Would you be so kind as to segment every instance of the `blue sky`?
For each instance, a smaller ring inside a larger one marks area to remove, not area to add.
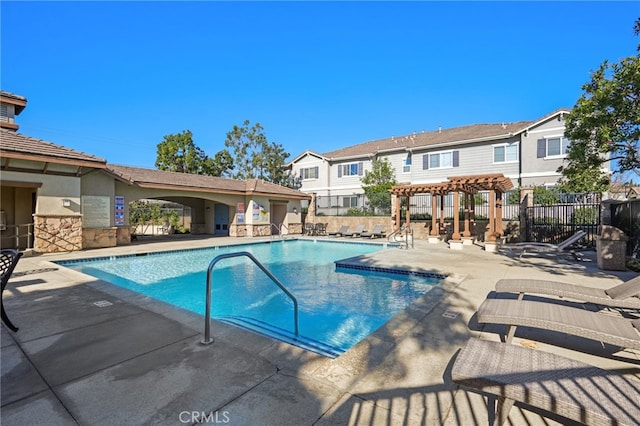
[[[605,59],[612,61],[635,54],[640,38],[633,35],[633,23],[640,15],[639,2],[386,2],[17,2],[1,1],[1,89],[27,97],[29,105],[17,119],[21,133],[102,157],[112,164],[154,167],[156,148],[165,135],[191,130],[196,144],[211,156],[223,148],[227,131],[246,120],[261,123],[270,142],[280,143],[291,155],[290,160],[307,149],[321,153],[370,140],[477,123],[495,123],[536,119],[561,107],[573,107],[590,75]]]

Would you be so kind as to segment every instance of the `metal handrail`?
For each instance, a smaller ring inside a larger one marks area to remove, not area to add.
[[[32,249],[32,238],[34,234],[34,223],[28,223],[26,224],[20,224],[14,225],[4,224],[3,229],[1,227],[0,230],[5,231],[0,237],[1,242],[2,240],[1,246],[6,248],[13,245],[14,248],[19,249]],[[20,243],[21,239],[26,239],[26,244],[23,248]],[[13,244],[6,244],[4,240],[13,240]],[[26,227],[26,233],[22,233],[21,229]],[[10,229],[13,229],[13,232],[10,232]]]
[[[200,342],[203,344],[209,344],[213,343],[213,339],[211,339],[210,332],[211,295],[212,283],[212,271],[216,264],[223,259],[244,256],[249,258],[292,300],[294,307],[294,319],[295,335],[299,337],[298,312],[298,304],[297,300],[286,287],[249,252],[237,252],[233,253],[222,254],[215,257],[210,263],[207,271],[206,296],[205,321],[204,339]]]
[[[394,242],[398,242],[403,243],[408,250],[409,247],[409,235],[411,235],[411,248],[414,248],[413,230],[410,226],[407,233],[407,228],[405,224],[393,231],[388,237],[388,241],[391,241],[392,237]],[[404,236],[403,241],[396,238],[401,232],[404,232]],[[402,244],[401,247],[402,249]]]
[[[284,238],[284,234],[282,234],[282,228],[285,228],[287,231],[287,236],[288,234],[288,228],[285,224],[281,224],[280,226],[274,223],[270,223],[271,227],[275,227],[278,231],[278,236],[279,234],[280,238]],[[271,234],[271,237],[273,237],[273,234]]]

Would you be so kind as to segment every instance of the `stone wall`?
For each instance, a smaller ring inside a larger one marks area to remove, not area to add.
[[[34,251],[41,253],[49,253],[73,251],[81,250],[83,247],[83,239],[82,216],[77,215],[73,216],[56,216],[34,215]]]
[[[112,227],[110,228],[84,228],[82,236],[83,244],[84,249],[114,247],[117,245],[117,227]]]

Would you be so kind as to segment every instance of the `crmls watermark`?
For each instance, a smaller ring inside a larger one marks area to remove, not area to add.
[[[183,411],[179,413],[179,420],[181,423],[202,424],[226,424],[230,422],[229,412],[227,411],[201,412],[203,411]]]

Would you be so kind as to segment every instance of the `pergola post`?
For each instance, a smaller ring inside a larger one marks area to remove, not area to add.
[[[444,232],[444,220],[445,216],[444,205],[445,201],[444,199],[445,195],[441,193],[440,198],[440,207],[439,228],[439,234],[443,232]]]
[[[487,239],[488,242],[496,242],[495,223],[495,212],[496,208],[495,190],[491,187],[489,194],[489,233]]]
[[[496,235],[500,238],[503,234],[502,216],[503,216],[502,210],[503,206],[502,193],[498,190],[496,193]]]
[[[435,193],[432,193],[431,196],[432,210],[431,227],[430,236],[437,236],[440,234],[439,233],[437,229],[437,197]]]
[[[400,228],[401,218],[401,202],[400,195],[396,195],[395,200],[395,229],[399,229]]]
[[[453,240],[461,240],[460,230],[460,226],[459,213],[460,208],[459,191],[455,191],[453,194],[454,200],[453,212],[454,226],[452,237]]]
[[[448,244],[450,249],[458,250],[462,249],[463,243],[461,238],[460,229],[460,220],[459,216],[460,204],[460,193],[458,189],[453,192],[454,203],[453,210],[453,215],[454,227],[452,237]]]
[[[471,236],[470,225],[470,202],[469,197],[470,199],[470,195],[467,191],[464,194],[464,229],[463,234],[462,234],[464,238],[470,238]]]
[[[405,233],[410,233],[410,204],[411,196],[409,195],[407,195],[407,200],[406,217],[405,224],[406,226]]]

